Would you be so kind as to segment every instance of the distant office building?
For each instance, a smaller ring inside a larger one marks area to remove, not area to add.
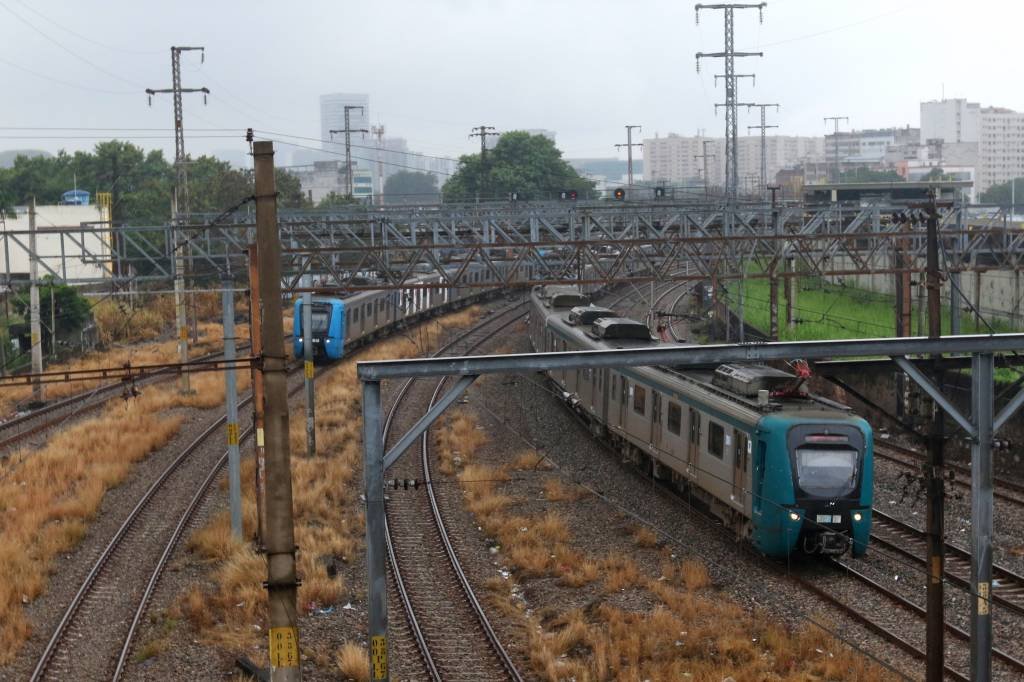
[[[341,158],[323,161],[316,161],[310,164],[297,165],[285,167],[285,171],[299,178],[301,189],[307,199],[315,205],[332,193],[344,195],[348,192],[345,181],[344,162]]]
[[[103,280],[109,277],[111,263],[106,259],[110,257],[109,235],[105,223],[111,219],[103,205],[88,202],[88,192],[77,190],[77,200],[57,205],[36,205],[36,221],[39,226],[76,228],[73,236],[63,238],[57,233],[41,229],[36,235],[36,254],[39,261],[41,275],[50,270],[61,273],[62,263],[66,270],[63,274],[70,280]],[[27,247],[12,239],[8,243],[7,272],[9,279],[27,281],[31,269]],[[27,232],[29,228],[29,207],[16,205],[0,222],[0,230],[11,232]],[[74,190],[64,195],[75,195]]]
[[[351,106],[362,107],[362,109],[352,109],[349,113],[349,124],[351,129],[370,129],[369,95],[361,93],[335,93],[320,96],[320,114],[322,149],[333,153],[344,152],[344,133],[335,133],[332,140],[331,130],[343,130],[345,126],[345,106]],[[351,137],[353,144],[368,145],[369,133],[352,133]],[[353,165],[365,165],[365,163],[357,164],[354,158]]]
[[[828,134],[825,138],[824,151],[828,161],[835,163],[837,152],[840,163],[846,165],[876,165],[884,162],[888,153],[894,148],[918,144],[921,139],[920,129],[907,126],[890,128],[858,130]]]
[[[922,144],[928,140],[942,140],[947,143],[976,143],[980,140],[981,113],[979,104],[969,102],[965,99],[945,99],[938,101],[921,102],[920,107],[920,136]]]

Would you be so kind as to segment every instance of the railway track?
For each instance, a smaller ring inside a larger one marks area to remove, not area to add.
[[[921,466],[927,459],[927,455],[915,449],[886,441],[880,441],[877,437],[874,441],[874,451],[875,455],[909,469],[920,471]],[[1021,483],[997,476],[993,476],[993,494],[995,498],[1020,506],[1024,506],[1024,487]],[[946,461],[945,466],[961,475],[953,479],[953,484],[969,493],[971,489],[971,471],[969,466],[960,463]]]
[[[13,446],[36,434],[65,423],[70,419],[74,419],[96,411],[112,399],[122,394],[125,388],[125,382],[118,381],[101,385],[45,405],[28,413],[0,423],[0,458]],[[160,383],[179,377],[178,373],[170,370],[163,370],[133,383],[137,386]],[[222,355],[220,351],[193,358],[194,361],[212,360]],[[249,344],[240,345],[239,350],[247,349]]]
[[[522,678],[514,663],[497,636],[471,586],[457,555],[441,509],[444,495],[460,495],[455,488],[433,485],[428,430],[421,439],[419,458],[408,456],[393,466],[389,476],[426,481],[425,492],[415,491],[392,495],[386,502],[386,532],[395,593],[401,602],[427,677],[433,680],[479,680],[510,679],[519,682]],[[525,315],[524,302],[505,308],[455,338],[434,354],[466,355]],[[387,416],[384,429],[385,444],[398,438],[396,425],[400,412],[408,412],[409,424],[432,406],[446,382],[442,378],[434,387],[423,409],[404,410],[415,392],[425,394],[413,379],[403,384]]]
[[[227,459],[226,451],[217,456],[207,452],[210,439],[221,432],[227,416],[221,416],[206,427],[171,461],[138,501],[93,564],[40,655],[32,675],[31,680],[88,678],[97,676],[119,678],[130,655],[135,633],[166,564]],[[82,674],[83,662],[99,665],[104,669]],[[106,641],[111,651],[118,651],[117,657],[96,653]],[[250,394],[238,403],[240,408],[251,404]],[[289,397],[303,387],[299,383],[289,389]]]
[[[872,512],[872,525],[871,538],[873,542],[886,548],[925,567],[927,534],[874,508]],[[993,579],[991,595],[993,602],[1019,615],[1024,615],[1024,577],[1004,567],[993,565]],[[945,545],[946,557],[945,574],[948,581],[969,591],[970,587],[971,556],[969,551],[948,543]]]

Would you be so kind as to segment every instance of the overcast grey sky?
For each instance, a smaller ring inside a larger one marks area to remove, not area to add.
[[[468,128],[485,123],[498,129],[545,128],[554,130],[566,156],[612,156],[627,123],[642,125],[644,137],[668,132],[722,134],[724,119],[712,105],[725,97],[712,75],[721,72],[721,60],[706,60],[697,74],[694,53],[722,50],[723,13],[705,10],[695,26],[693,2],[674,0],[383,0],[294,2],[197,0],[0,0],[0,78],[5,96],[0,112],[0,148],[88,149],[96,142],[87,135],[133,137],[144,147],[162,147],[173,157],[173,142],[144,135],[171,135],[171,99],[161,95],[148,108],[143,88],[170,86],[169,45],[204,45],[207,49],[204,65],[195,55],[184,56],[183,79],[185,87],[208,86],[213,93],[206,108],[198,95],[187,96],[184,117],[190,153],[246,148],[240,134],[248,127],[315,138],[319,137],[318,95],[331,92],[369,92],[372,121],[409,140],[412,149],[446,156],[473,151]],[[919,101],[948,96],[1024,110],[1020,52],[1015,37],[1024,21],[1024,6],[1009,0],[910,0],[769,0],[761,25],[755,9],[736,12],[736,49],[765,52],[764,57],[737,59],[737,73],[757,73],[756,86],[741,80],[740,100],[781,103],[778,134],[823,134],[823,116],[847,115],[853,128],[918,124]],[[10,127],[121,128],[117,131],[26,131]],[[755,117],[741,112],[741,134]],[[203,128],[231,128],[239,133],[203,132]],[[9,139],[21,135],[38,135],[48,139]],[[130,131],[126,128],[166,128],[162,131]],[[202,138],[206,135],[233,135],[230,139]]]

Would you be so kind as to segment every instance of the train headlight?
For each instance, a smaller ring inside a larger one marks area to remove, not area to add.
[[[303,338],[301,335],[298,340],[301,344],[302,343],[304,339]]]
[[[800,520],[800,515],[796,512],[790,512],[789,516],[791,520],[795,522]]]
[[[332,341],[331,340],[330,338],[326,338],[324,342],[326,343],[324,344],[328,344]]]
[[[852,516],[854,521],[859,522],[861,521],[863,517],[861,513],[859,512],[854,512]]]

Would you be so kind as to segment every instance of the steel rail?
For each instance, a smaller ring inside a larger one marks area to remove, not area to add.
[[[434,494],[427,457],[428,431],[423,434],[423,465],[428,494],[436,526],[450,562],[463,590],[463,594],[476,615],[483,631],[502,666],[509,674],[512,679],[521,682],[522,678],[507,652],[501,644],[462,569],[446,531],[441,513]],[[432,679],[439,681],[443,679],[431,653],[428,641],[418,621],[408,588],[403,579],[390,528],[385,517],[385,531],[388,554],[396,584],[407,619],[424,662]],[[459,335],[433,353],[435,357],[451,349],[480,330],[494,323],[497,319],[526,305],[526,301],[511,305]],[[405,399],[415,379],[408,379],[402,386],[386,418],[382,436],[386,443],[399,407]],[[469,352],[497,333],[522,318],[525,312],[513,317],[477,341],[463,352]],[[437,384],[430,402],[430,407],[435,402],[444,381]]]
[[[924,549],[927,534],[919,529],[884,513],[876,508],[872,510],[872,526],[871,537],[874,542],[922,565],[927,566],[927,561],[921,553],[878,534],[877,527],[882,526],[887,533],[896,535],[898,540],[915,542],[921,545],[920,549]],[[991,597],[994,602],[1019,615],[1024,615],[1024,577],[1002,566],[993,565],[992,569],[995,579],[991,591]],[[948,581],[970,592],[970,552],[949,543],[945,544],[947,560],[945,575]],[[960,562],[960,571],[950,571],[950,559]],[[966,568],[967,577],[961,574]]]

